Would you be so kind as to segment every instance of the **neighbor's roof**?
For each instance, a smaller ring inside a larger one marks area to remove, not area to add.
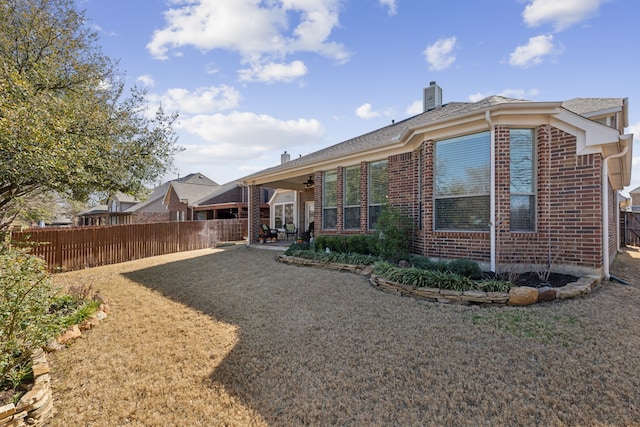
[[[222,185],[210,192],[208,194],[197,200],[193,204],[193,206],[198,206],[217,196],[221,195],[238,187],[247,187],[241,181],[237,180]]]
[[[197,184],[214,186],[218,186],[218,184],[201,173],[193,173],[183,177],[168,181],[154,188],[151,193],[148,199],[126,209],[125,212],[135,212],[156,201],[164,197],[170,184],[175,182]]]
[[[169,185],[174,191],[180,200],[186,200],[189,205],[193,205],[195,202],[212,193],[213,189],[220,186],[217,184],[197,184],[181,182],[171,182]],[[169,191],[168,189],[165,195],[165,200]]]
[[[640,187],[638,187],[634,189],[629,192],[631,194],[640,194]]]

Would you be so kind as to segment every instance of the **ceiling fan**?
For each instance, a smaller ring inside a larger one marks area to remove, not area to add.
[[[309,176],[309,179],[307,181],[303,182],[303,184],[305,187],[306,188],[313,188],[314,186],[314,181],[312,177],[313,176]]]

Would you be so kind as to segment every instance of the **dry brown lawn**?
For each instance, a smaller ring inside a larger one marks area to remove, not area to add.
[[[56,412],[50,426],[259,426],[334,425],[379,426],[451,425],[622,426],[640,425],[640,253],[632,249],[619,256],[612,271],[633,286],[607,282],[588,297],[521,308],[463,306],[421,302],[381,292],[369,286],[366,278],[357,275],[276,263],[274,252],[240,246],[181,253],[57,275],[59,283],[90,283],[112,302],[110,317],[67,349],[50,356]]]

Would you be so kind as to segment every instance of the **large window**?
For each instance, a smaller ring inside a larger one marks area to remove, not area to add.
[[[488,230],[490,219],[490,132],[483,132],[436,142],[435,154],[435,230]]]
[[[386,160],[369,163],[368,174],[368,229],[374,229],[383,207],[387,203],[388,187],[388,177],[387,168],[388,164],[387,160]]]
[[[344,189],[343,197],[344,197],[343,209],[344,215],[344,229],[360,229],[360,165],[356,166],[345,168],[343,173]]]
[[[324,172],[323,187],[323,201],[322,205],[323,209],[323,229],[335,229],[337,222],[337,170]]]
[[[534,170],[534,129],[510,129],[510,231],[535,231],[535,189]]]

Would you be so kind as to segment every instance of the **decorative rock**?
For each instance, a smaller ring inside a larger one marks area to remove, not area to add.
[[[100,321],[97,316],[98,315],[93,315],[83,321],[79,326],[79,329],[83,332],[89,330],[98,325]]]
[[[65,344],[74,340],[78,338],[82,335],[82,333],[79,328],[78,325],[74,325],[57,338],[58,343],[63,344]]]
[[[556,291],[554,288],[547,286],[543,287],[538,289],[538,302],[547,302],[556,299]]]
[[[110,307],[107,303],[103,303],[99,305],[99,310],[104,312],[105,313],[109,313],[111,311]]]
[[[398,267],[403,268],[407,268],[411,267],[411,265],[408,261],[404,260],[400,260],[398,263]]]
[[[557,289],[557,294],[558,299],[565,299],[574,298],[581,295],[583,290],[578,288],[579,285],[575,282],[572,282],[562,287]]]
[[[539,293],[537,289],[530,287],[522,286],[520,287],[515,287],[510,289],[509,293],[509,297],[508,304],[512,306],[525,306],[533,304],[537,302]]]
[[[106,312],[102,311],[98,311],[95,315],[98,321],[100,321],[104,320],[107,316]]]
[[[504,292],[488,292],[487,295],[488,299],[493,303],[499,303],[504,304],[508,302],[509,298],[509,294]]]

